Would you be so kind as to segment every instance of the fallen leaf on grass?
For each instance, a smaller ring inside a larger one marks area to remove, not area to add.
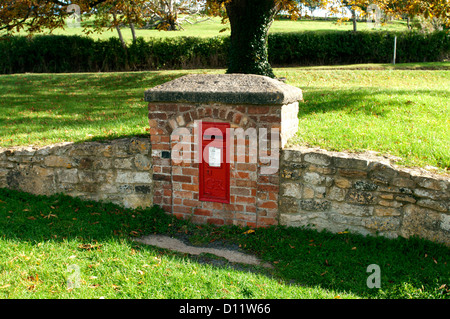
[[[4,284],[6,285],[0,286],[0,289],[4,289],[7,288],[11,286],[10,284]]]
[[[251,229],[247,231],[242,234],[248,234],[255,233],[255,230]]]
[[[88,244],[82,244],[78,245],[78,248],[86,250],[98,249],[97,250],[103,245],[99,244],[94,244],[96,245]]]

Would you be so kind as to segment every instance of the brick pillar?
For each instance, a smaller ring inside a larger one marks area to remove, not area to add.
[[[154,203],[180,218],[189,218],[198,223],[209,223],[217,225],[237,225],[253,227],[262,227],[278,223],[279,167],[279,150],[297,130],[298,101],[302,99],[301,90],[267,77],[252,75],[224,75],[195,75],[185,76],[146,91],[145,97],[149,105],[149,119],[152,149],[154,190]],[[230,123],[230,135],[236,137],[225,147],[234,151],[230,153],[229,176],[229,200],[223,202],[199,200],[199,164],[196,160],[199,155],[198,138],[201,138],[199,131],[202,122]]]

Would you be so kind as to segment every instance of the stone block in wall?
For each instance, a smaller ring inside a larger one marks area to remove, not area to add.
[[[433,241],[449,243],[450,239],[449,215],[440,213],[426,208],[411,204],[406,206],[405,205],[403,221],[401,228],[401,235],[407,238],[411,236],[418,236]]]

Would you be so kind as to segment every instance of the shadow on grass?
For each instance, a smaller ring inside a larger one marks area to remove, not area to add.
[[[271,271],[257,267],[234,265],[213,256],[181,256],[197,262],[210,264],[214,267],[233,267],[243,271],[259,272],[267,276],[274,277],[285,284],[306,287],[319,287],[343,293],[350,293],[363,298],[421,298],[444,299],[450,298],[449,271],[450,256],[448,247],[413,238],[391,240],[379,237],[365,237],[348,233],[334,234],[309,229],[278,227],[262,228],[250,233],[239,227],[216,227],[205,225],[194,225],[186,221],[176,219],[157,208],[130,210],[110,204],[83,201],[62,195],[48,196],[37,196],[15,191],[0,189],[0,230],[3,239],[22,241],[37,245],[43,241],[61,242],[72,239],[80,240],[86,243],[100,242],[115,238],[127,239],[155,233],[187,239],[191,244],[206,246],[216,242],[221,245],[239,247],[248,253],[254,253],[260,258],[275,265],[275,269]],[[370,289],[367,285],[368,277],[372,274],[367,272],[367,267],[374,264],[381,268],[381,289]],[[139,243],[139,249],[155,249]],[[161,249],[162,253],[172,253]]]
[[[403,109],[405,112],[419,102],[415,100],[419,96],[421,101],[426,97],[436,97],[443,100],[448,99],[448,90],[441,90],[419,89],[410,90],[400,89],[388,89],[366,88],[340,89],[334,92],[332,88],[314,87],[308,87],[305,97],[306,104],[301,104],[299,114],[299,118],[312,113],[323,113],[344,110],[348,113],[358,115],[360,112],[366,115],[389,116],[390,112],[398,112]],[[380,100],[380,96],[387,97]]]

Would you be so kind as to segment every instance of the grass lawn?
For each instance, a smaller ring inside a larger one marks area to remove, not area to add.
[[[449,248],[413,238],[409,240],[402,239],[368,238],[347,233],[335,234],[295,228],[272,227],[249,233],[244,228],[230,227],[195,226],[186,221],[180,221],[156,209],[129,210],[109,204],[82,201],[61,195],[47,197],[0,189],[0,299],[43,298],[108,298],[153,299],[166,298],[221,298],[280,299],[299,298],[332,299],[377,298],[386,299],[403,298],[450,299]],[[244,252],[253,253],[273,265],[273,269],[232,264],[212,256],[193,257],[148,246],[132,241],[132,237],[160,233],[188,238],[192,245],[204,245],[220,240],[229,245],[239,245]],[[367,267],[373,264],[380,266],[380,288],[368,288],[367,281],[372,272],[367,272]]]
[[[408,166],[433,166],[445,171],[450,165],[450,62],[441,63],[398,65],[365,65],[297,68],[275,68],[277,77],[287,77],[287,83],[303,89],[305,102],[300,105],[299,120],[299,131],[292,143],[319,146],[327,149],[356,151],[371,150],[400,157],[400,164]],[[126,73],[58,74],[20,74],[0,76],[1,97],[0,102],[0,147],[31,144],[42,145],[65,141],[79,142],[94,139],[106,139],[121,136],[146,134],[148,127],[146,103],[143,99],[144,90],[188,73],[224,73],[224,70],[174,70]]]
[[[226,35],[230,34],[229,24],[222,24],[220,18],[212,18],[208,20],[197,24],[182,23],[183,30],[166,32],[157,30],[137,29],[136,34],[137,37],[149,38],[176,37],[184,36],[189,37],[210,37]],[[334,20],[301,20],[293,21],[285,19],[280,19],[274,21],[269,31],[270,33],[287,32],[314,31],[329,31],[333,30],[342,31],[348,31],[353,30],[352,22],[348,22],[338,23]],[[402,21],[394,21],[383,25],[376,30],[396,31],[407,30],[406,22]],[[77,28],[56,29],[51,34],[64,35],[83,35],[83,26],[89,23],[89,21],[81,23],[81,27]],[[109,30],[105,29],[102,33],[92,33],[88,35],[95,39],[106,39],[112,37],[118,37],[117,31],[114,29]],[[132,41],[131,29],[127,27],[122,27],[121,30],[125,41]],[[363,31],[369,30],[373,30],[367,22],[357,22],[357,29]],[[48,34],[48,32],[44,32],[41,34]],[[226,31],[219,32],[224,29]]]

